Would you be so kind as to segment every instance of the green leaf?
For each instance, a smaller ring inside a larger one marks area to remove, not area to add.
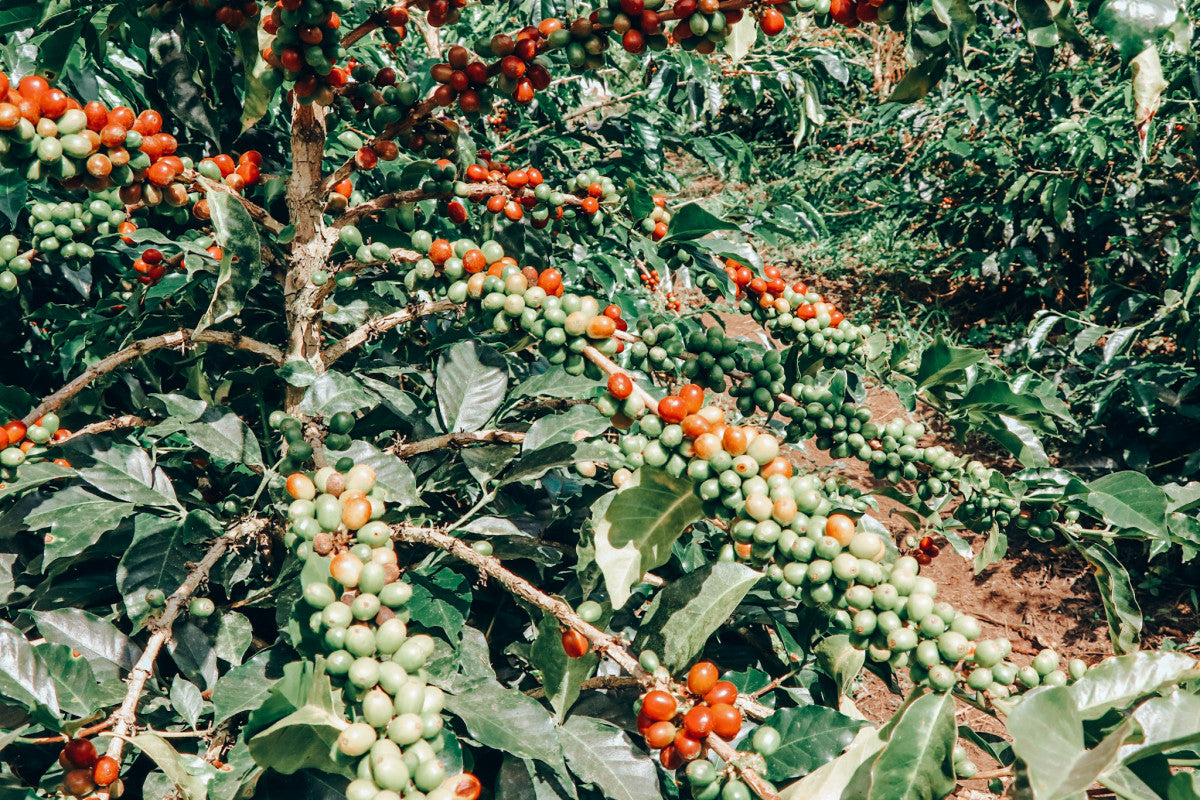
[[[572,716],[559,730],[559,736],[569,767],[581,780],[594,785],[610,800],[657,800],[662,797],[654,760],[642,749],[634,745],[629,736],[618,726],[608,721],[582,716]]]
[[[303,388],[312,385],[318,378],[315,368],[307,361],[302,359],[289,359],[276,369],[276,374],[291,386]]]
[[[208,785],[218,773],[216,767],[193,754],[180,753],[163,738],[153,733],[142,733],[127,740],[152,759],[155,763],[171,781],[179,793],[181,800],[206,800]]]
[[[837,685],[839,694],[848,696],[854,680],[864,665],[866,652],[851,645],[849,634],[835,634],[825,637],[815,648],[814,653],[822,670],[832,677]]]
[[[592,651],[578,659],[568,657],[562,646],[560,623],[552,614],[544,614],[538,626],[538,634],[530,650],[530,663],[538,671],[548,699],[555,710],[555,721],[561,723],[579,695],[582,682],[596,669],[600,658]]]
[[[472,341],[458,343],[442,354],[438,364],[435,386],[439,412],[444,428],[449,432],[480,430],[503,402],[508,380],[507,366],[502,355],[495,350]]]
[[[1131,471],[1124,471],[1106,475],[1088,484],[1089,492],[1085,502],[1100,513],[1108,523],[1118,528],[1133,528],[1157,537],[1165,537],[1167,498],[1163,490],[1142,473]]]
[[[702,650],[712,634],[723,625],[749,591],[761,579],[762,574],[741,563],[716,561],[672,582],[656,595],[638,628],[638,634],[633,645],[634,653],[648,648],[660,654],[663,665],[674,673],[689,665]]]
[[[1179,682],[1200,677],[1195,659],[1182,653],[1167,651],[1145,651],[1106,659],[1093,667],[1069,688],[1079,715],[1084,719],[1098,719],[1111,710],[1123,710],[1139,699]]]
[[[237,195],[225,191],[213,190],[206,193],[211,214],[215,237],[223,252],[213,297],[207,310],[195,327],[195,334],[233,317],[242,310],[248,293],[257,285],[263,271],[260,252],[261,244],[258,229]]]
[[[471,592],[466,577],[445,565],[433,568],[424,567],[406,572],[405,580],[413,586],[413,594],[407,605],[413,619],[428,629],[439,628],[447,634],[451,641],[456,640],[461,632],[471,605]]]
[[[204,705],[200,689],[194,684],[176,675],[172,680],[169,692],[169,696],[172,706],[184,721],[194,730]]]
[[[752,49],[757,39],[758,27],[755,19],[749,15],[745,15],[729,29],[724,49],[725,54],[729,57],[731,64],[736,64]]]
[[[535,700],[517,690],[505,687],[493,681],[478,684],[463,694],[446,695],[446,709],[461,719],[471,737],[484,746],[524,758],[535,759],[557,768],[562,762],[562,749],[559,743],[557,730],[547,710]]]
[[[286,775],[307,768],[349,776],[354,774],[347,760],[341,758],[337,746],[337,739],[341,731],[349,725],[344,714],[335,709],[333,701],[333,689],[325,672],[323,659],[318,658],[317,665],[308,684],[306,700],[303,705],[249,739],[250,752],[256,762]]]
[[[101,680],[118,680],[122,673],[131,671],[141,651],[126,635],[110,622],[81,609],[69,608],[48,611],[36,610],[31,613],[39,632],[47,641],[68,646],[88,660],[96,677]]]
[[[47,496],[40,496],[25,518],[25,524],[30,531],[49,530],[44,536],[45,548],[44,564],[48,565],[58,559],[77,555],[98,542],[102,535],[114,529],[134,511],[134,504],[113,501],[91,493],[79,486],[71,486]]]
[[[531,425],[522,444],[522,452],[528,452],[558,443],[575,441],[575,437],[581,432],[590,437],[596,436],[608,429],[611,423],[596,407],[590,404],[583,404],[570,407],[565,413],[547,415],[540,418]]]
[[[986,360],[986,353],[980,349],[952,347],[944,337],[939,336],[936,341],[922,352],[918,370],[914,378],[917,382],[918,390],[924,390],[943,383],[956,382],[964,369]]]
[[[866,796],[871,778],[871,768],[877,753],[886,745],[876,728],[866,727],[860,730],[844,753],[801,779],[791,784],[780,792],[781,800],[859,800]]]
[[[148,435],[165,436],[182,431],[193,444],[218,459],[260,467],[264,466],[258,441],[247,425],[235,414],[229,411],[223,413],[204,404],[204,410],[198,417],[188,420],[169,419],[147,430]]]
[[[214,644],[214,651],[218,657],[232,665],[240,664],[245,653],[252,643],[253,635],[252,626],[247,617],[240,613],[235,612],[221,613],[218,628]]]
[[[54,719],[61,716],[54,684],[44,663],[37,658],[33,647],[20,631],[5,620],[0,620],[0,696],[33,712],[44,722],[52,724]]]
[[[875,760],[871,770],[872,783],[866,800],[940,800],[952,791],[956,784],[953,767],[952,752],[956,737],[954,697],[947,693],[927,693],[909,704],[893,727],[887,744]]]
[[[214,725],[222,722],[236,714],[258,708],[262,705],[280,679],[279,665],[275,663],[278,657],[272,649],[257,654],[240,666],[230,669],[219,678],[212,695],[214,707]]]
[[[1132,716],[1142,731],[1143,737],[1140,743],[1123,746],[1120,752],[1123,763],[1128,763],[1183,747],[1189,747],[1200,742],[1200,696],[1183,691],[1175,691],[1165,697],[1152,698],[1133,710]]]
[[[620,489],[602,496],[593,506],[591,519],[595,537],[596,561],[600,568],[613,606],[618,609],[629,599],[631,587],[647,572],[667,562],[670,556],[672,545],[686,527],[702,517],[701,502],[692,490],[691,481],[672,478],[661,470],[641,468]]]
[[[261,58],[260,53],[274,39],[258,26],[249,26],[240,31],[236,37],[240,59],[243,65],[244,83],[241,129],[243,134],[263,117],[270,108],[270,103],[276,91],[268,85],[263,76],[273,69]]]
[[[965,64],[964,51],[965,42],[977,25],[977,19],[974,11],[966,0],[933,0],[932,5],[934,11],[937,16],[950,30],[950,40],[955,57],[960,64]]]
[[[105,706],[120,702],[125,694],[119,681],[100,684],[86,659],[75,655],[69,646],[46,642],[42,642],[34,646],[35,655],[45,666],[54,683],[55,695],[60,708],[73,716],[84,718],[90,717]]]
[[[1058,27],[1054,21],[1054,15],[1047,0],[1017,0],[1016,9],[1026,33],[1026,38],[1031,45],[1038,48],[1052,48],[1057,46],[1060,36]]]
[[[1138,649],[1143,621],[1128,572],[1109,550],[1098,542],[1078,547],[1093,567],[1100,596],[1105,609],[1112,643],[1116,654],[1130,653]]]
[[[146,451],[137,447],[101,441],[99,437],[84,437],[72,440],[63,446],[64,457],[77,467],[78,476],[95,488],[119,500],[139,505],[166,508],[177,510],[181,508],[169,479],[160,468],[156,468]]]
[[[713,215],[697,203],[693,202],[681,207],[673,214],[668,226],[668,235],[661,240],[660,245],[667,242],[699,239],[711,233],[721,230],[735,230],[736,226]]]
[[[1038,690],[1021,700],[1008,718],[1008,732],[1013,738],[1013,750],[1018,760],[1018,780],[1027,780],[1036,800],[1062,800],[1082,798],[1087,788],[1109,771],[1120,765],[1118,750],[1137,726],[1132,718],[1127,719],[1090,750],[1085,747],[1083,720],[1068,687],[1051,687]]]
[[[378,403],[377,398],[365,389],[360,382],[350,375],[330,370],[321,375],[307,388],[300,405],[300,413],[327,418],[338,412],[354,413],[372,408]]]
[[[927,58],[908,70],[894,88],[885,102],[891,103],[910,103],[924,98],[941,79],[946,70],[946,57],[938,55]]]
[[[603,387],[604,383],[582,375],[572,376],[559,366],[553,366],[545,371],[531,377],[514,387],[509,397],[514,400],[523,397],[572,398],[585,397],[593,391]]]
[[[868,725],[866,721],[850,718],[833,709],[815,705],[778,710],[762,724],[780,731],[782,745],[767,761],[764,777],[775,782],[806,774],[833,760],[851,744],[860,729]]]
[[[1153,44],[1173,26],[1180,11],[1179,4],[1173,0],[1102,0],[1093,18],[1093,23],[1111,39],[1114,45],[1127,58],[1142,52]]]
[[[498,774],[495,789],[497,800],[563,800],[567,798],[573,799],[577,796],[571,780],[565,780],[544,764],[531,760],[505,755]]]

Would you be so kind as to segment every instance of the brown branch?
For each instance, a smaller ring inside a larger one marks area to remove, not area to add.
[[[160,617],[153,623],[154,631],[141,656],[127,677],[127,692],[119,709],[112,715],[113,725],[112,738],[105,754],[120,763],[125,742],[135,726],[137,708],[146,684],[153,673],[155,662],[162,648],[170,639],[172,627],[183,607],[231,544],[243,536],[255,533],[266,527],[267,521],[258,517],[241,522],[212,543],[202,559],[191,567],[185,580],[169,597]],[[107,787],[96,794],[97,800],[109,800],[109,793]]]
[[[615,689],[641,687],[642,683],[637,677],[622,675],[614,676],[594,676],[581,682],[580,690],[593,689]],[[524,692],[528,696],[535,699],[543,699],[546,695],[544,687],[537,687]]]
[[[383,26],[384,21],[380,12],[369,15],[368,19],[350,31],[341,39],[340,44],[342,47],[347,49],[369,33]]]
[[[347,224],[352,224],[362,218],[405,202],[416,202],[427,199],[449,199],[459,197],[453,192],[426,192],[420,189],[415,189],[386,194],[360,204],[348,210],[332,224],[332,228],[339,228]],[[534,196],[534,191],[527,187],[514,189],[506,184],[497,182],[465,183],[467,194],[462,197],[468,198],[507,194],[517,199]],[[573,195],[563,193],[563,205],[581,205],[583,198]]]
[[[230,194],[237,198],[249,214],[253,221],[273,234],[279,234],[285,227],[282,223],[272,217],[268,211],[249,200],[229,186],[221,182],[212,180],[196,172],[184,174],[184,180],[190,180],[209,191],[218,191]]]
[[[502,584],[510,593],[555,616],[562,624],[583,634],[597,653],[615,662],[641,685],[650,688],[666,685],[663,680],[646,671],[620,640],[583,620],[570,605],[543,592],[527,580],[506,569],[497,558],[480,554],[465,542],[439,530],[399,524],[392,527],[393,539],[432,546],[447,551]],[[744,763],[742,755],[726,742],[711,733],[706,741],[711,750],[732,766],[747,785],[763,800],[779,800],[777,793],[753,768]],[[737,704],[747,715],[763,720],[775,711],[739,694]]]
[[[140,340],[94,364],[73,380],[46,398],[22,420],[28,426],[47,413],[56,410],[97,378],[132,360],[155,350],[202,344],[219,344],[233,349],[247,351],[258,355],[277,366],[283,364],[283,354],[275,347],[239,334],[208,330],[197,333],[190,328]]]
[[[352,349],[366,342],[372,337],[405,323],[432,314],[455,309],[458,305],[449,300],[438,300],[402,310],[368,321],[328,348],[324,354],[324,363],[327,368]]]
[[[75,738],[89,738],[111,727],[114,723],[113,717],[110,717],[100,722],[80,729],[75,733]],[[18,741],[28,744],[49,744],[69,741],[72,737],[66,734],[56,734],[51,736],[28,738],[22,738]]]
[[[419,441],[396,444],[385,450],[402,459],[410,458],[421,454],[446,448],[457,448],[468,444],[491,443],[507,443],[518,444],[524,441],[526,434],[521,432],[498,430],[486,430],[482,431],[451,433]]]
[[[124,415],[91,423],[80,428],[60,439],[49,442],[47,446],[57,446],[83,436],[131,428],[150,427],[156,422],[133,415]]]
[[[625,372],[622,368],[591,345],[586,345],[582,351],[584,356],[595,364],[608,376]],[[658,401],[634,380],[633,384],[633,393],[641,398],[649,410],[657,409]]]

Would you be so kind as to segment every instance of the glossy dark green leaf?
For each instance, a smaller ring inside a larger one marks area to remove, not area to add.
[[[618,726],[608,721],[578,715],[570,717],[559,729],[559,736],[570,770],[583,781],[593,784],[610,800],[655,800],[661,796],[655,761],[641,748],[633,744],[628,734]]]
[[[485,746],[520,757],[541,761],[553,767],[561,765],[563,756],[556,727],[548,711],[535,700],[520,692],[493,682],[483,682],[463,694],[447,695],[446,709],[461,720],[470,736]]]
[[[604,495],[592,507],[592,524],[595,534],[596,561],[603,575],[613,606],[619,608],[629,599],[631,587],[640,580],[642,575],[666,562],[670,556],[671,547],[686,527],[701,518],[701,504],[692,489],[690,481],[672,478],[663,471],[644,468],[636,471],[631,479],[618,490]]]
[[[428,629],[439,628],[453,641],[459,636],[471,604],[471,592],[467,580],[462,574],[444,566],[430,568],[420,568],[408,571],[405,578],[413,587],[413,594],[407,606],[413,619]]]
[[[33,647],[20,631],[6,621],[0,619],[0,694],[13,703],[23,706],[45,722],[52,722],[60,713],[54,684],[45,665],[37,656]]]
[[[260,252],[261,244],[257,226],[236,195],[225,191],[213,190],[206,193],[211,213],[215,237],[223,252],[213,297],[207,309],[195,327],[196,333],[232,318],[242,310],[248,294],[258,283],[263,271]]]
[[[684,241],[702,238],[716,231],[736,229],[734,225],[719,218],[710,213],[698,204],[693,202],[680,207],[673,215],[668,226],[668,235],[661,241]]]
[[[1127,58],[1131,58],[1146,49],[1171,28],[1180,12],[1180,5],[1174,0],[1103,0],[1094,14],[1093,23],[1112,39],[1113,43]]]
[[[741,563],[719,561],[708,564],[668,584],[657,594],[642,618],[633,647],[635,653],[649,648],[659,655],[662,662],[672,673],[682,671],[701,652],[713,633],[725,623],[747,594],[762,577],[761,573]]]
[[[815,705],[808,705],[797,708],[786,708],[775,713],[762,723],[777,730],[781,733],[781,746],[767,761],[765,776],[769,781],[777,782],[809,773],[839,756],[854,739],[858,731],[869,723],[848,717],[833,709]]]
[[[54,610],[40,610],[31,612],[39,633],[48,641],[68,646],[88,660],[96,677],[102,680],[115,680],[132,669],[141,652],[140,648],[113,624],[82,609],[67,608]]]
[[[359,381],[347,374],[334,371],[330,371],[323,374],[309,385],[301,402],[300,409],[302,413],[327,418],[338,412],[357,413],[373,407],[378,403],[377,398],[365,389]]]
[[[956,785],[952,760],[952,752],[956,737],[955,702],[950,694],[926,693],[905,708],[891,730],[887,744],[875,759],[871,771],[872,780],[867,800],[942,800]]]
[[[341,757],[337,749],[337,737],[348,724],[343,711],[335,706],[332,687],[323,667],[323,662],[319,661],[315,670],[302,686],[306,689],[303,704],[265,729],[255,734],[248,742],[251,754],[257,763],[284,774],[291,774],[303,769],[315,769],[323,772],[353,776],[349,760]]]
[[[507,366],[502,356],[491,348],[469,341],[456,344],[443,354],[438,364],[435,385],[440,415],[445,431],[479,431],[503,402],[508,380]]]

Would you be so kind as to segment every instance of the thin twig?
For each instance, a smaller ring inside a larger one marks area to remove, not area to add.
[[[324,355],[324,363],[327,368],[352,349],[366,342],[371,338],[398,326],[422,317],[456,308],[457,304],[449,300],[438,300],[394,312],[368,321],[325,350]]]
[[[401,459],[409,458],[428,452],[450,448],[455,448],[469,444],[492,443],[503,443],[518,444],[524,442],[526,434],[522,432],[499,430],[486,430],[482,431],[451,433],[413,442],[398,443],[386,450]]]
[[[79,437],[118,430],[153,426],[156,422],[134,415],[125,415],[90,423],[57,440],[53,440],[47,444],[51,446],[61,445]]]
[[[580,690],[593,689],[616,689],[640,687],[642,683],[638,678],[626,675],[610,675],[608,676],[595,676],[586,679],[580,683]],[[537,687],[524,692],[528,696],[535,699],[542,699],[547,695],[544,687]]]
[[[214,541],[201,560],[191,567],[185,580],[169,597],[160,617],[153,623],[154,631],[141,656],[126,679],[128,687],[123,703],[113,715],[112,739],[105,754],[120,763],[125,742],[134,728],[138,705],[146,684],[153,673],[156,660],[163,647],[171,637],[172,627],[186,603],[232,543],[245,536],[253,534],[266,527],[267,520],[253,517],[240,523]],[[97,800],[109,800],[109,789],[105,788],[96,793]]]
[[[155,350],[202,344],[217,344],[238,350],[243,350],[257,354],[277,366],[283,364],[283,353],[275,347],[239,334],[208,330],[197,333],[190,329],[181,330],[140,340],[94,364],[62,388],[47,397],[23,420],[26,425],[30,425],[47,413],[55,410],[77,394],[98,377],[112,371],[125,363]]]

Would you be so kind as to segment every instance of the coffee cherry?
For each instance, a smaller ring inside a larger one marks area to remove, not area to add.
[[[562,644],[564,650],[569,658],[575,659],[583,656],[590,650],[590,643],[586,637],[581,633],[573,629],[564,629],[561,636]]]

